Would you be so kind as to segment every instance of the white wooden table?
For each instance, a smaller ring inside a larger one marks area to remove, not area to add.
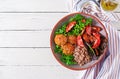
[[[53,56],[50,49],[49,40],[50,34],[53,27],[57,21],[65,15],[68,14],[67,1],[65,0],[0,0],[0,79],[75,79],[81,72],[81,77],[83,71],[73,71],[65,68],[58,63]]]

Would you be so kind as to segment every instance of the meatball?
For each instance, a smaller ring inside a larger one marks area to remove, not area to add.
[[[68,42],[72,44],[76,44],[77,42],[77,37],[75,35],[72,35],[68,36]]]
[[[88,52],[86,48],[85,47],[81,47],[77,46],[75,49],[73,56],[74,56],[74,60],[81,66],[91,61],[91,58],[88,54]]]
[[[66,43],[66,44],[62,46],[63,52],[65,55],[72,55],[74,51],[74,46],[72,44],[68,43]]]
[[[67,37],[62,34],[57,34],[59,35],[56,35],[54,39],[55,43],[56,44],[60,46],[66,44],[67,42]]]

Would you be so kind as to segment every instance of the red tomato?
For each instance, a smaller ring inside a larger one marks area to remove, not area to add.
[[[77,42],[78,46],[83,47],[84,47],[84,44],[81,36],[79,34],[77,37]]]
[[[89,35],[86,33],[85,32],[82,36],[85,41],[89,43],[90,41],[90,35]]]
[[[76,21],[73,21],[69,23],[66,28],[66,32],[70,31],[71,30],[74,25],[75,27]]]
[[[87,25],[89,26],[86,26],[86,33],[89,35],[91,35],[91,26]]]
[[[101,40],[100,39],[100,34],[99,33],[95,33],[94,31],[93,35],[96,39],[92,47],[93,48],[97,48],[100,44]]]
[[[92,30],[98,32],[102,30],[100,27],[96,26],[92,26]]]

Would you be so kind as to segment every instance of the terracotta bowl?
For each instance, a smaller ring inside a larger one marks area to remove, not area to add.
[[[86,18],[91,17],[93,20],[93,25],[95,25],[101,27],[103,30],[99,32],[105,37],[107,38],[105,39],[108,39],[108,35],[106,30],[104,26],[100,20],[93,16],[88,14],[77,12],[79,13],[72,13],[68,15],[67,15],[58,21],[54,27],[51,34],[50,39],[50,47],[52,51],[52,53],[57,61],[63,66],[69,69],[76,70],[82,70],[90,68],[94,66],[100,62],[103,58],[105,55],[107,51],[107,49],[108,47],[105,48],[103,54],[101,54],[99,58],[96,60],[90,62],[82,66],[76,65],[67,65],[60,60],[60,55],[54,52],[55,46],[54,39],[55,35],[55,31],[63,25],[61,24],[63,24],[67,21],[72,17],[77,14],[80,14],[86,17]]]

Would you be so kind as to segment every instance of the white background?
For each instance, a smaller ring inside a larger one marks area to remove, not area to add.
[[[51,31],[54,26],[59,19],[68,14],[67,1],[65,0],[0,0],[0,79],[74,79],[78,76],[82,76],[82,75],[84,71],[75,71],[65,68],[58,63],[53,56],[51,50],[50,51],[49,39]]]

